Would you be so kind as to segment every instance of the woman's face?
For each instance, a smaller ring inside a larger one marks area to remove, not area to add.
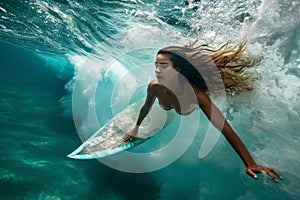
[[[158,54],[156,58],[155,65],[156,66],[155,70],[155,74],[159,83],[163,84],[172,83],[172,81],[178,80],[177,79],[178,75],[178,71],[173,68],[173,63],[170,59],[170,55]]]

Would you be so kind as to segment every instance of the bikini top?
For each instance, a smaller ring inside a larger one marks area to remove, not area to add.
[[[185,112],[179,112],[175,111],[179,114],[182,115],[188,115],[193,112],[197,107],[198,109],[198,105],[194,103],[192,103],[191,105],[190,103],[188,110]],[[173,106],[168,107],[164,107],[163,105],[159,103],[160,107],[165,110],[170,110],[174,108]]]

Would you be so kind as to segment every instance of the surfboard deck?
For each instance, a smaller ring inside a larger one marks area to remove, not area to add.
[[[101,158],[113,155],[130,149],[145,142],[147,140],[153,137],[153,136],[161,131],[165,125],[167,121],[167,116],[165,112],[156,104],[154,104],[151,110],[140,126],[138,134],[136,138],[132,141],[124,142],[123,137],[129,130],[133,128],[136,122],[139,112],[144,100],[137,101],[139,102],[134,103],[122,111],[109,121],[97,131],[88,139],[74,151],[66,156],[74,159],[94,159]]]

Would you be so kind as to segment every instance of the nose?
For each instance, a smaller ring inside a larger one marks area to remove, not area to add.
[[[159,67],[156,67],[155,69],[155,73],[158,73],[156,74],[160,73],[160,71]]]

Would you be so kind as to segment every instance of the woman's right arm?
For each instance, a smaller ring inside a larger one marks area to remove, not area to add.
[[[138,133],[138,129],[140,125],[149,112],[156,98],[155,93],[155,86],[154,88],[155,82],[153,81],[148,84],[147,92],[147,96],[144,104],[141,108],[139,114],[135,127],[132,129],[123,137],[123,141],[132,141],[137,134]]]

